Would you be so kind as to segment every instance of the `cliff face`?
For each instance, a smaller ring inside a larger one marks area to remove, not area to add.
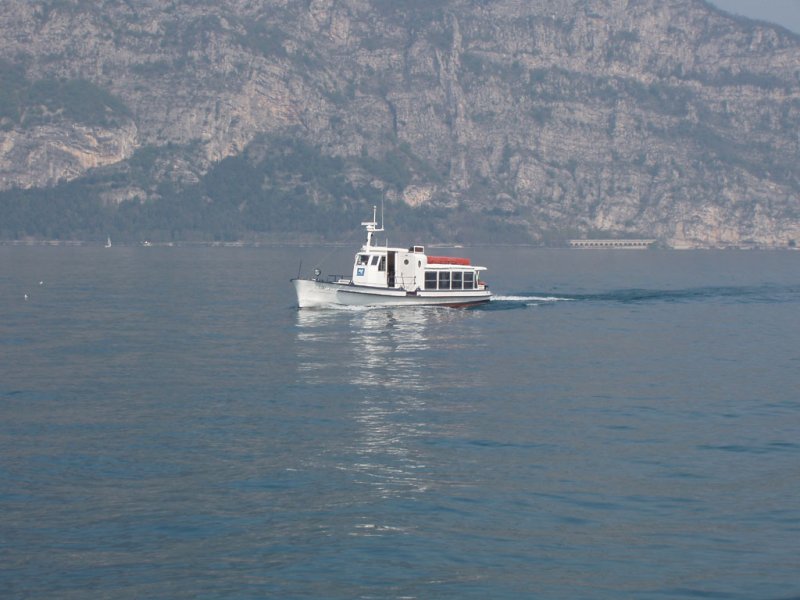
[[[470,237],[470,229],[500,223],[532,239],[549,240],[585,235],[654,237],[672,246],[785,245],[800,234],[800,38],[784,30],[729,17],[699,0],[268,0],[161,1],[5,0],[0,22],[0,190],[50,186],[87,176],[108,180],[100,192],[104,203],[164,201],[164,184],[213,197],[207,179],[230,157],[243,157],[261,169],[288,138],[314,148],[320,158],[337,160],[346,187],[312,184],[288,167],[262,176],[261,191],[296,189],[318,205],[379,197],[411,207],[439,210],[443,235]],[[260,202],[255,191],[238,199],[237,209]],[[151,156],[141,172],[142,155]]]

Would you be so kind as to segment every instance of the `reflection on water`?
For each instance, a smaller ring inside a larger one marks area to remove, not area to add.
[[[354,307],[331,309],[297,311],[297,345],[298,369],[305,383],[332,383],[347,375],[346,384],[368,387],[390,388],[394,394],[425,390],[429,391],[439,385],[461,387],[469,384],[467,378],[451,365],[437,370],[435,363],[422,363],[422,355],[435,356],[452,349],[481,346],[481,330],[473,328],[465,329],[459,326],[482,317],[479,311],[465,311],[439,307],[381,308]]]
[[[429,349],[429,342],[426,333],[426,322],[429,317],[426,311],[413,310],[397,311],[363,311],[353,321],[352,328],[354,349],[363,356],[354,381],[357,385],[389,388],[394,393],[403,393],[424,388],[424,383],[420,375],[423,366],[420,361],[420,352]]]
[[[444,373],[435,357],[446,357],[448,350],[472,344],[480,347],[480,339],[469,339],[476,334],[468,322],[482,317],[479,313],[438,307],[412,308],[366,308],[339,310],[300,310],[297,314],[297,342],[298,372],[305,385],[312,383],[329,388],[332,394],[345,395],[342,405],[352,413],[353,430],[350,439],[343,441],[345,458],[336,467],[349,474],[357,485],[366,487],[374,500],[380,502],[392,498],[414,498],[445,482],[435,481],[425,440],[456,435],[439,415],[448,410],[440,400],[439,388],[469,385],[469,381],[463,372],[453,373],[452,363]],[[365,517],[353,524],[352,535],[366,536],[385,535],[405,529],[397,523],[377,523]]]

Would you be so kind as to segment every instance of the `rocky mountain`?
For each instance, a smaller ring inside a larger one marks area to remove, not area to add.
[[[652,237],[671,247],[793,246],[800,233],[800,37],[781,28],[733,17],[700,0],[1,0],[0,25],[0,229],[1,237],[105,237],[106,233],[174,239],[229,239],[300,231],[332,235],[353,229],[381,201],[400,227],[447,241],[532,241],[556,245],[573,236]]]

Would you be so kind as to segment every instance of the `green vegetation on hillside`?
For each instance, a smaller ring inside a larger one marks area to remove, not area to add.
[[[25,71],[21,66],[0,60],[0,126],[6,129],[16,126],[28,127],[64,119],[89,125],[111,126],[117,123],[120,118],[129,116],[129,111],[123,102],[105,90],[84,79],[44,79],[31,82],[26,78]]]
[[[198,183],[182,187],[164,182],[151,189],[161,160],[177,149],[143,148],[122,166],[96,170],[84,178],[54,188],[0,191],[0,239],[42,238],[47,239],[104,239],[107,234],[121,241],[145,239],[156,241],[229,241],[295,233],[335,239],[349,238],[360,222],[372,214],[372,206],[381,206],[384,193],[370,183],[376,180],[399,191],[419,173],[436,174],[404,145],[378,159],[365,157],[349,160],[327,156],[318,148],[289,136],[257,139],[243,154],[225,159],[213,167]],[[482,227],[469,222],[469,216],[431,207],[412,208],[398,201],[385,203],[396,234],[413,232],[423,239],[456,239],[458,228],[485,229],[486,240],[499,232],[518,241],[526,239],[522,232],[491,216],[484,216]],[[133,183],[153,195],[148,201],[137,198],[116,205],[105,202],[103,197],[115,188]],[[346,178],[347,173],[358,173],[358,186]]]

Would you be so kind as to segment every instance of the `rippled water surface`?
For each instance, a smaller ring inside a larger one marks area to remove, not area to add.
[[[735,598],[787,599],[800,596],[800,252],[549,251],[523,248],[458,250],[484,265],[497,298],[485,307],[465,311],[445,308],[297,310],[290,281],[301,258],[332,272],[348,271],[350,248],[92,248],[0,247],[0,596],[7,598]]]

